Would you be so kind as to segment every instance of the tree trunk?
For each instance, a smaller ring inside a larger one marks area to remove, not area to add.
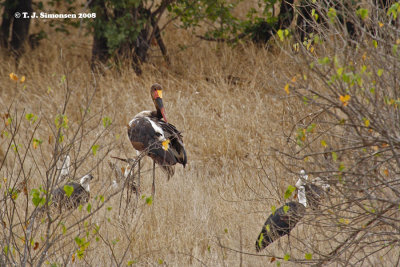
[[[105,0],[95,0],[90,3],[89,7],[92,11],[96,13],[96,18],[94,27],[93,40],[92,50],[91,65],[92,70],[95,69],[97,62],[106,63],[109,58],[109,54],[107,42],[107,39],[104,34],[103,26],[107,24],[108,20],[105,4]]]
[[[22,14],[21,16],[20,18],[14,18],[12,28],[12,34],[11,39],[10,46],[14,53],[18,56],[23,52],[23,47],[24,43],[27,39],[29,33],[30,19],[24,18]],[[21,14],[27,12],[29,16],[32,12],[32,0],[19,0],[15,10]],[[10,14],[10,16],[14,16],[14,14]]]
[[[4,9],[2,17],[2,23],[0,27],[0,46],[6,48],[8,48],[10,36],[10,29],[14,16],[18,2],[16,2],[12,0],[6,0],[4,4]]]

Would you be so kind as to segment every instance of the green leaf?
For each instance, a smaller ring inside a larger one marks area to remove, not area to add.
[[[377,74],[379,77],[382,76],[383,72],[383,69],[378,69]]]
[[[92,148],[92,152],[94,156],[95,156],[99,147],[99,145],[95,144],[97,145],[93,145]]]
[[[274,215],[276,211],[276,206],[272,205],[274,206],[271,206],[271,210],[273,216]]]
[[[91,207],[92,207],[90,203],[88,203],[87,208],[87,212],[90,213],[91,211]]]
[[[396,20],[397,16],[400,11],[400,4],[398,3],[394,3],[389,9],[387,13],[388,16],[393,16],[394,20]]]
[[[32,202],[36,208],[38,206],[41,204],[44,204],[45,200],[45,198],[43,197],[41,197],[41,191],[37,189],[32,189],[31,192],[32,200]]]
[[[313,122],[312,124],[308,126],[306,130],[308,133],[313,132],[313,131],[316,126],[315,122],[314,124]]]
[[[337,153],[333,151],[331,154],[332,154],[332,158],[334,162],[335,161],[337,160]]]
[[[368,16],[368,10],[363,8],[361,8],[357,10],[356,13],[362,20],[365,20]]]
[[[285,214],[289,211],[290,207],[286,205],[284,205],[283,208]]]
[[[151,195],[150,197],[148,197],[145,199],[146,203],[146,204],[151,205],[153,201],[153,199]]]
[[[308,260],[312,260],[312,254],[310,253],[306,253],[305,255],[305,259]]]
[[[288,199],[296,189],[297,188],[291,185],[289,185],[284,195],[284,199]]]
[[[379,47],[378,46],[378,44],[376,40],[371,41],[373,42],[374,49],[375,48]]]
[[[321,144],[323,147],[327,147],[327,144],[325,140],[321,140]]]
[[[396,56],[397,55],[398,45],[393,45],[392,50],[392,54]]]
[[[262,242],[264,238],[264,237],[263,233],[261,233],[259,238],[258,241],[258,246],[261,247],[262,246]]]
[[[35,150],[39,145],[41,145],[43,142],[43,140],[39,139],[33,138],[33,146]]]
[[[158,262],[159,265],[161,265],[165,262],[161,259],[159,259]]]
[[[277,33],[281,41],[285,40],[284,39],[284,33],[281,29],[277,31]]]
[[[266,232],[270,232],[271,231],[270,226],[270,224],[267,224],[265,227],[265,229],[268,231]]]
[[[79,238],[78,236],[76,237],[74,238],[76,239],[74,239],[76,243],[78,246],[82,246],[84,244],[84,240]]]
[[[289,261],[290,257],[290,255],[289,254],[285,254],[284,257],[284,258],[285,261]]]
[[[74,190],[74,189],[73,187],[68,185],[64,185],[64,186],[63,188],[68,198],[69,197],[72,195],[72,194]]]
[[[27,120],[31,122],[35,122],[37,120],[37,116],[33,115],[35,114],[29,113],[25,115],[26,120]]]
[[[103,124],[104,128],[106,128],[110,126],[112,122],[111,118],[110,118],[106,116],[106,117],[103,118],[102,121],[103,119]]]
[[[334,19],[336,18],[337,14],[335,9],[331,7],[330,9],[329,7],[328,13],[329,14],[327,14],[330,19],[330,20],[333,24]]]
[[[61,132],[58,139],[59,144],[60,143],[62,143],[64,139],[64,136]]]
[[[330,63],[330,59],[327,57],[322,58],[318,59],[318,63],[322,65],[326,65]]]
[[[61,128],[61,127],[65,129],[68,129],[68,121],[69,121],[66,115],[61,114],[57,114],[55,120],[55,124],[57,129]]]

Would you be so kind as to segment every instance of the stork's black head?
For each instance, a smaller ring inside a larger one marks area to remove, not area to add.
[[[160,84],[156,83],[152,85],[150,91],[152,99],[157,110],[157,113],[160,113],[163,118],[166,123],[167,121],[165,113],[165,110],[163,106],[162,95],[162,87]]]

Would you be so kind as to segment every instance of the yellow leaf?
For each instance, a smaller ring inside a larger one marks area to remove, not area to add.
[[[367,118],[364,122],[365,126],[368,127],[369,127],[370,123],[370,122]]]
[[[389,173],[388,169],[386,169],[385,168],[384,173],[387,177],[389,174]]]
[[[20,80],[20,83],[24,83],[25,81],[25,76],[22,76]]]
[[[321,144],[323,147],[327,147],[327,144],[325,140],[321,140]]]
[[[347,106],[349,101],[350,101],[351,97],[350,95],[346,95],[344,96],[340,95],[340,100],[343,104],[343,106]]]
[[[11,80],[18,81],[18,78],[16,74],[12,73],[10,73],[9,76]]]
[[[289,88],[289,84],[287,83],[284,88],[285,92],[289,95],[290,93]]]
[[[339,221],[340,223],[348,225],[350,222],[350,220],[348,219],[340,218]]]
[[[381,22],[379,22],[379,26],[380,28],[384,26],[385,25]]]
[[[314,51],[314,47],[312,45],[310,48],[310,52],[313,53]]]
[[[362,60],[365,60],[366,58],[366,51],[362,56]]]
[[[290,80],[294,83],[295,83],[297,79],[297,77],[295,76]]]
[[[163,141],[162,144],[164,150],[168,150],[170,141],[168,138],[167,140]]]
[[[38,145],[38,143],[34,141],[33,144],[33,148],[36,149],[37,149]]]

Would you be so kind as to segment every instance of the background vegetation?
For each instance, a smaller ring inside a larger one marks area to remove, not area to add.
[[[339,2],[321,1],[283,2],[158,1],[111,1],[71,1],[32,2],[33,10],[59,13],[96,12],[97,19],[82,20],[30,20],[29,33],[19,41],[25,45],[13,46],[13,36],[3,34],[0,67],[1,120],[0,129],[0,240],[1,244],[0,265],[109,266],[185,265],[204,266],[326,265],[339,266],[399,266],[400,211],[399,162],[399,63],[400,56],[399,3],[387,1]],[[134,158],[136,154],[127,138],[126,125],[137,112],[153,108],[147,91],[155,81],[165,86],[164,99],[168,118],[183,134],[188,157],[187,168],[177,167],[175,176],[167,182],[162,172],[157,170],[157,189],[155,199],[149,197],[151,189],[151,162],[146,158],[142,174],[142,191],[138,199],[124,187],[112,188],[112,181],[120,179],[109,163],[115,164],[117,170],[127,166],[109,156]],[[257,255],[254,245],[261,227],[272,210],[295,196],[284,192],[297,181],[300,168],[305,168],[312,178],[319,177],[330,184],[332,189],[319,211],[310,210],[288,238],[282,238]],[[49,192],[69,180],[75,180],[89,172],[93,174],[90,203],[75,210],[57,213],[48,208]],[[69,178],[62,180],[56,162],[70,154],[72,162]],[[7,19],[8,1],[4,1],[2,25]],[[282,9],[294,17],[280,17]],[[16,22],[15,18],[8,26],[11,33]]]

